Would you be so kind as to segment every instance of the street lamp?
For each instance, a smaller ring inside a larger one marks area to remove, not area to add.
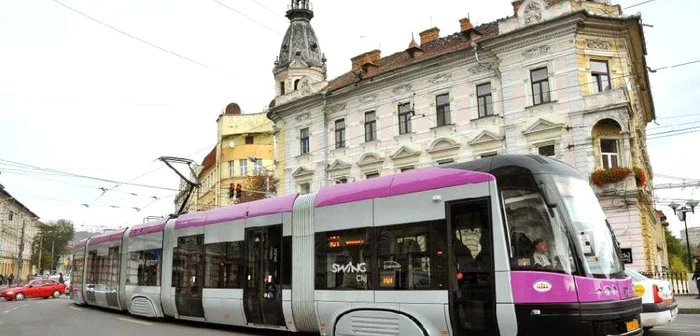
[[[674,211],[677,215],[679,219],[684,222],[685,230],[686,241],[687,251],[687,260],[689,268],[692,272],[692,256],[689,241],[689,236],[687,224],[687,212],[694,213],[694,208],[698,205],[698,201],[688,201],[685,206],[681,206],[677,203],[673,202],[669,205]]]

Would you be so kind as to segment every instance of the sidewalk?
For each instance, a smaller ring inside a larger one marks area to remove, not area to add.
[[[700,299],[696,299],[694,295],[679,295],[674,297],[677,301],[679,310],[679,314],[700,314]]]

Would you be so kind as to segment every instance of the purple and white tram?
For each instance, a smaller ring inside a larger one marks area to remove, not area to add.
[[[305,195],[295,194],[180,216],[172,219],[135,226],[122,232],[100,235],[75,244],[71,298],[77,303],[127,310],[132,314],[149,317],[165,317],[247,327],[313,332],[328,335],[537,335],[564,331],[572,335],[638,335],[641,303],[634,295],[630,278],[625,278],[614,240],[590,186],[573,168],[559,161],[536,156],[506,155],[451,166],[420,169],[378,178],[322,188],[319,192]],[[539,246],[535,257],[534,242],[546,241],[546,249]]]

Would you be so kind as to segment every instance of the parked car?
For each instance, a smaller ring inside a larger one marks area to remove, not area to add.
[[[70,276],[66,276],[68,275],[64,276],[64,283],[66,287],[65,294],[69,294],[70,288]],[[59,281],[59,275],[53,275],[48,278],[51,280],[53,280],[57,282]]]
[[[673,294],[672,288],[669,282],[665,280],[658,280],[650,279],[635,271],[631,270],[624,270],[632,279],[636,296],[642,297],[642,309],[641,320],[642,326],[646,332],[655,326],[665,325],[671,323],[676,317],[678,313],[678,306]]]
[[[55,281],[51,280],[45,280],[41,279],[39,280],[32,280],[27,285],[20,287],[7,288],[0,292],[0,298],[10,301],[15,300],[20,301],[26,298],[40,297],[45,298],[49,298],[53,297],[56,298],[60,297],[61,293],[64,293],[66,286]]]

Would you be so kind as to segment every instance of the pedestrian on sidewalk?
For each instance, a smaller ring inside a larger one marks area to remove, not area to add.
[[[698,294],[696,297],[696,299],[700,299],[700,259],[696,259],[695,269],[692,279],[696,281],[696,286],[698,290]]]
[[[61,284],[65,284],[65,281],[63,277],[63,273],[59,273],[59,277],[58,282]]]
[[[12,273],[8,276],[7,280],[8,282],[8,287],[12,287],[12,283],[14,279],[14,277]]]
[[[1,287],[4,283],[5,278],[4,277],[1,273],[0,276],[0,285]]]

